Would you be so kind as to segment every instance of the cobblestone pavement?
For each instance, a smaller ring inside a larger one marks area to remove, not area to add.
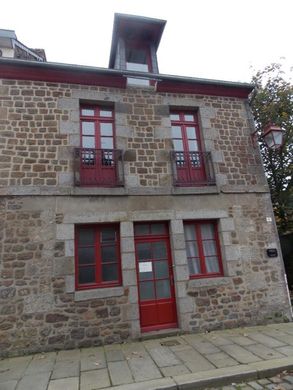
[[[293,323],[288,323],[212,332],[205,334],[189,334],[122,344],[115,344],[106,346],[45,353],[0,360],[0,390],[78,390],[109,389],[113,387],[117,390],[194,389],[209,387],[216,389],[230,390],[293,389],[293,366]]]
[[[269,378],[265,378],[257,380],[244,383],[237,383],[239,384],[234,383],[228,386],[218,387],[213,387],[204,390],[293,390],[293,371],[289,372],[285,371],[277,375]]]

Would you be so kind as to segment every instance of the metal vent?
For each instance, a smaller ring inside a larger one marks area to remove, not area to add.
[[[163,346],[170,347],[178,345],[180,345],[180,342],[176,340],[166,340],[168,341],[164,341],[160,343],[162,347]]]

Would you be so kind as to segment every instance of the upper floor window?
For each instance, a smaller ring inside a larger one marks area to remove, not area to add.
[[[122,184],[122,179],[121,175],[122,167],[118,165],[122,160],[122,154],[120,150],[115,149],[115,137],[114,114],[113,109],[108,107],[84,105],[80,110],[80,138],[81,148],[75,150],[79,159],[78,169],[76,183],[80,185],[93,186],[102,186],[110,187],[117,186]]]
[[[220,276],[223,275],[223,270],[220,252],[220,248],[216,221],[189,221],[184,223],[184,230],[188,263],[189,271],[191,278]]]
[[[174,163],[174,184],[181,186],[191,186],[213,184],[213,172],[209,153],[203,152],[201,146],[200,131],[197,111],[172,111],[170,115],[173,146],[173,151],[172,155]]]
[[[115,286],[121,284],[121,268],[120,251],[119,228],[117,225],[104,225],[81,225],[76,227],[76,268],[76,287],[80,289]]]
[[[114,123],[113,110],[108,108],[86,106],[81,108],[81,144],[82,148],[103,149],[114,149]]]

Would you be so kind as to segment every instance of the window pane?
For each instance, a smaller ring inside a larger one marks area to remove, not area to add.
[[[189,139],[196,139],[196,134],[195,127],[188,127],[187,129],[186,127],[187,137]]]
[[[197,242],[195,241],[189,241],[187,242],[186,243],[187,257],[198,257],[198,249]]]
[[[151,234],[153,235],[157,235],[166,234],[166,229],[165,224],[155,223],[157,224],[152,224],[151,227]]]
[[[175,114],[174,113],[170,114],[170,119],[173,120],[179,120],[180,119],[179,114]]]
[[[184,116],[184,120],[187,121],[194,121],[194,115],[190,114],[185,114]]]
[[[138,259],[139,261],[143,261],[146,260],[151,259],[151,247],[150,243],[138,243],[137,246],[137,253]]]
[[[82,147],[85,148],[95,148],[95,138],[93,137],[87,137],[83,136],[82,139]]]
[[[158,261],[154,262],[155,273],[155,277],[158,278],[168,278],[169,276],[169,272],[168,261],[166,260],[164,261]]]
[[[101,242],[108,242],[115,241],[116,239],[116,229],[111,227],[103,227],[101,233]]]
[[[95,156],[94,152],[88,151],[84,152],[83,150],[82,155],[82,164],[87,166],[91,166],[95,165]]]
[[[149,233],[149,224],[137,224],[139,225],[135,225],[134,230],[135,235],[137,236],[144,235],[148,235]]]
[[[200,154],[196,152],[192,151],[194,152],[190,153],[190,158],[191,166],[195,168],[196,166],[197,168],[200,167],[202,164],[202,159]]]
[[[81,115],[88,116],[94,116],[94,110],[92,109],[82,109],[81,111]]]
[[[282,138],[283,140],[282,136],[283,137],[281,132],[277,131],[279,132],[274,132],[275,143],[278,145],[278,144],[282,144]]]
[[[166,243],[164,242],[156,242],[152,244],[153,254],[153,259],[163,259],[167,258],[167,252]]]
[[[146,64],[147,60],[147,53],[145,49],[141,49],[131,48],[127,47],[129,48],[126,48],[126,58],[127,62],[130,62],[142,64]]]
[[[182,139],[182,135],[181,128],[180,126],[172,126],[171,130],[172,134],[172,138],[178,138]]]
[[[101,253],[102,263],[108,262],[112,262],[117,260],[116,247],[114,246],[103,246],[101,249]]]
[[[127,80],[127,84],[129,85],[142,86],[146,86],[150,85],[150,81],[146,79],[130,78],[128,76]],[[146,65],[139,65],[136,67],[142,67],[147,69],[136,69],[143,71],[148,72],[148,66]],[[128,62],[127,64],[127,69],[129,69],[128,65],[130,64]],[[137,65],[136,63],[135,65]]]
[[[141,262],[139,265],[139,280],[142,280],[153,279],[153,273],[152,262]]]
[[[196,240],[195,229],[194,225],[189,224],[185,224],[187,225],[184,225],[184,228],[185,240]]]
[[[113,158],[113,154],[112,151],[107,151],[109,150],[105,151],[105,149],[102,154],[102,161],[101,161],[103,166],[113,166],[114,164]]]
[[[189,271],[190,275],[194,275],[199,274],[201,273],[200,262],[198,258],[191,258],[193,259],[188,259],[188,261]]]
[[[206,223],[201,225],[201,233],[202,239],[213,239],[215,235],[214,229],[214,225],[209,223]]]
[[[145,300],[154,299],[155,297],[154,283],[153,281],[150,281],[146,282],[140,282],[139,285],[140,296],[140,300]]]
[[[171,296],[170,288],[170,284],[169,280],[161,280],[156,282],[156,294],[157,298],[162,299],[166,298],[170,298]]]
[[[203,241],[203,245],[204,255],[206,256],[210,256],[217,255],[216,246],[216,245],[215,241],[211,240],[206,240],[208,241]]]
[[[186,163],[184,155],[184,152],[176,152],[176,165],[180,167],[183,167]]]
[[[218,259],[216,256],[212,256],[214,257],[207,257],[205,261],[206,261],[206,268],[208,273],[219,273],[220,271]]]
[[[149,70],[148,65],[146,64],[137,63],[131,62],[127,62],[126,65],[127,70],[139,71],[144,72],[148,72]],[[132,79],[127,79],[135,83],[136,79],[138,83],[143,82],[144,85],[147,80],[142,79],[138,79],[130,78]]]
[[[101,148],[104,149],[113,149],[113,138],[111,137],[101,137]]]
[[[90,245],[94,243],[94,230],[92,229],[80,229],[78,232],[78,244],[81,245]]]
[[[112,111],[108,110],[101,110],[100,112],[100,116],[103,117],[112,117]]]
[[[95,133],[95,123],[93,122],[82,122],[82,134],[85,135],[94,135]]]
[[[112,123],[101,123],[100,126],[100,131],[102,136],[112,136],[113,134],[113,128]]]
[[[183,148],[183,142],[181,140],[177,140],[173,139],[173,144],[175,152],[176,151],[181,151],[185,150]]]
[[[102,280],[103,282],[112,281],[117,281],[118,279],[118,265],[116,264],[103,264],[102,267]]]
[[[83,284],[94,283],[95,281],[95,267],[81,267],[83,268],[79,268],[79,276],[78,278],[79,284]]]
[[[198,150],[198,144],[196,140],[189,140],[188,143],[188,147],[190,152],[194,152],[192,151],[197,152]]]
[[[80,247],[82,248],[78,248],[78,263],[81,264],[94,264],[95,260],[94,249],[94,247]]]

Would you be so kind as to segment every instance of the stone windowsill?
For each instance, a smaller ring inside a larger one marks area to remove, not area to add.
[[[187,292],[191,292],[196,290],[200,288],[216,287],[229,284],[231,283],[231,277],[216,277],[212,278],[208,278],[192,279],[188,281]]]
[[[123,296],[124,292],[124,288],[122,287],[112,287],[108,288],[100,288],[88,290],[76,291],[74,293],[74,300],[77,301],[83,301],[92,299],[96,299],[109,298],[114,297]]]
[[[72,187],[70,193],[70,195],[105,195],[109,196],[110,195],[114,196],[121,195],[127,195],[128,193],[127,189],[124,187],[114,187],[110,188],[94,187]]]
[[[212,186],[208,186],[188,187],[173,187],[171,191],[172,195],[179,195],[198,194],[217,194],[220,192],[218,186],[216,185],[210,185]]]
[[[221,192],[226,193],[266,193],[270,192],[267,184],[261,184],[257,185],[222,185],[221,188]]]

